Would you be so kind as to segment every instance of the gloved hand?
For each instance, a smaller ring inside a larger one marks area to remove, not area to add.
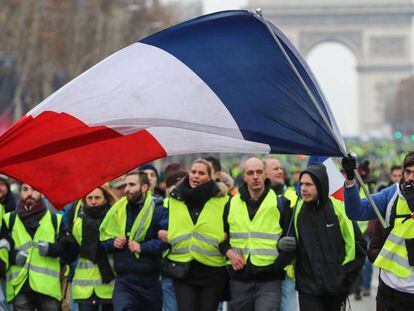
[[[348,154],[348,156],[342,158],[342,166],[346,174],[347,179],[349,180],[353,180],[355,177],[354,169],[356,169],[356,156],[352,154]]]
[[[48,252],[49,248],[49,243],[45,241],[40,241],[38,242],[38,246],[39,254],[42,256],[46,256]]]
[[[18,251],[15,259],[16,265],[20,266],[24,266],[26,262],[27,256],[28,258],[28,253],[24,251]]]
[[[285,252],[291,252],[295,251],[297,246],[295,237],[287,236],[280,238],[277,245],[278,249]]]
[[[10,251],[10,245],[8,241],[8,240],[3,238],[3,239],[0,240],[0,249],[4,249],[3,248],[7,249],[7,251]]]

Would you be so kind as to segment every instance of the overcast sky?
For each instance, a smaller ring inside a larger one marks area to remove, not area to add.
[[[247,2],[246,0],[203,0],[203,5],[204,13],[210,13],[212,12],[224,10],[242,8],[240,7],[246,6]]]
[[[322,89],[326,96],[337,122],[341,132],[344,136],[357,135],[359,132],[359,125],[357,103],[357,88],[356,61],[351,51],[347,48],[337,43],[329,43],[320,44],[315,48],[305,57],[317,78]],[[205,14],[217,11],[246,7],[248,1],[244,0],[203,0],[203,8]]]

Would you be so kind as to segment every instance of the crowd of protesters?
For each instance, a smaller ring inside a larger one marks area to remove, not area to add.
[[[349,294],[354,294],[356,299],[371,295],[372,261],[382,269],[376,310],[411,310],[413,299],[414,243],[410,242],[414,234],[411,215],[414,215],[414,153],[408,153],[401,166],[393,165],[389,170],[387,182],[379,182],[370,175],[370,164],[367,159],[357,164],[353,157],[344,157],[342,171],[346,179],[343,202],[329,196],[329,178],[326,167],[319,162],[305,167],[305,159],[289,171],[283,168],[280,160],[270,156],[263,159],[252,157],[226,170],[215,156],[207,156],[196,160],[187,169],[179,163],[168,163],[161,176],[153,164],[146,164],[98,188],[57,212],[45,197],[30,185],[21,182],[12,192],[12,180],[0,174],[1,229],[0,234],[0,310],[158,310],[173,311],[220,310],[225,301],[227,310],[343,310]],[[355,168],[370,188],[375,202],[393,228],[385,230],[375,216],[370,204],[353,180]],[[406,242],[395,248],[396,238]]]

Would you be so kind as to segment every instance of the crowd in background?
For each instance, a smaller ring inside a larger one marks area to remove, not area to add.
[[[217,310],[232,296],[234,310],[297,310],[297,288],[301,309],[314,308],[319,302],[311,299],[327,294],[323,284],[313,296],[307,292],[312,275],[295,277],[295,270],[322,260],[318,258],[302,264],[300,259],[292,266],[292,253],[308,251],[301,243],[297,244],[306,223],[301,223],[302,212],[292,227],[292,209],[303,204],[308,208],[306,198],[298,204],[304,177],[312,176],[308,183],[318,185],[319,201],[328,200],[327,190],[323,188],[328,178],[324,167],[306,167],[308,158],[304,156],[287,156],[259,158],[251,157],[244,161],[229,157],[220,162],[218,157],[207,155],[192,163],[190,167],[184,167],[179,163],[170,163],[162,169],[148,163],[95,189],[83,198],[69,204],[61,211],[55,210],[47,198],[28,185],[0,174],[0,202],[4,208],[0,247],[0,271],[3,276],[2,306],[22,310],[147,310]],[[362,157],[357,168],[372,194],[400,181],[402,173],[398,152],[390,155],[391,145],[379,148],[375,142],[357,147]],[[334,310],[343,305],[348,294],[353,293],[356,299],[371,295],[372,264],[367,260],[345,276],[353,282],[339,283],[340,293],[328,293],[336,298],[324,301],[326,310]],[[376,221],[357,223],[364,237],[376,250],[369,248],[367,257],[374,261],[383,243],[384,232]],[[265,219],[275,217],[281,225],[276,230],[263,220],[255,225],[256,213]],[[269,202],[277,202],[278,214],[259,214]],[[243,240],[243,230],[250,230],[249,236],[256,232],[257,253],[249,240]],[[269,245],[268,236],[278,236],[277,253],[269,255],[276,244]],[[337,213],[343,235],[349,219]],[[274,260],[283,262],[280,269],[264,270]],[[222,223],[224,227],[202,227],[207,223]],[[246,302],[244,297],[257,295],[257,300]],[[244,203],[247,207],[246,219],[242,219]],[[51,215],[49,223],[43,223],[44,215]],[[354,258],[350,262],[357,260],[358,255],[354,248]],[[334,210],[342,209],[333,202]],[[225,269],[226,261],[233,269]],[[204,230],[214,230],[206,236]],[[240,215],[230,212],[239,209]],[[258,234],[259,230],[265,230],[266,234]],[[365,261],[365,253],[358,259]],[[312,291],[319,286],[312,284]],[[43,225],[47,230],[39,232]],[[248,248],[250,256],[243,252]],[[224,230],[226,239],[220,235]],[[181,263],[192,262],[190,266]]]

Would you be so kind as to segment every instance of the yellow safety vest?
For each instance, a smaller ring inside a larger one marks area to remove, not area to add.
[[[82,200],[78,200],[75,207],[74,215],[72,224],[74,224],[76,219],[78,218],[78,215],[80,210],[83,206],[83,204]]]
[[[344,265],[354,260],[355,258],[355,235],[353,226],[352,222],[346,215],[345,210],[344,203],[332,197],[330,197],[335,214],[338,219],[341,232],[345,245],[345,256],[342,265]],[[299,241],[300,238],[297,224],[299,215],[303,204],[303,199],[298,204],[295,212],[294,219],[294,224],[296,236]]]
[[[250,262],[256,266],[267,266],[273,264],[278,255],[277,243],[282,233],[282,229],[280,225],[280,212],[277,206],[278,202],[277,197],[274,191],[270,189],[260,206],[252,220],[250,220],[246,203],[241,198],[239,193],[231,199],[228,220],[230,235],[230,244],[233,250],[242,254],[246,261],[250,256]]]
[[[408,262],[407,249],[406,250],[405,239],[410,239],[414,238],[414,222],[412,219],[408,219],[403,223],[404,218],[399,218],[395,218],[394,226],[387,238],[379,254],[374,263],[377,266],[392,273],[401,278],[407,278],[411,276],[414,270],[414,267],[410,266]],[[411,213],[405,198],[399,197],[397,202],[396,211],[396,216],[403,215],[410,215]]]
[[[59,258],[54,258],[40,255],[38,249],[38,242],[43,241],[51,243],[56,243],[57,232],[55,232],[52,220],[51,212],[47,211],[43,217],[39,220],[39,226],[36,231],[33,240],[27,232],[17,213],[12,230],[11,235],[15,245],[15,249],[21,251],[25,251],[29,254],[23,267],[12,264],[7,273],[7,301],[12,301],[20,291],[28,278],[32,290],[41,294],[50,296],[58,300],[62,299],[61,293],[60,272],[60,265]],[[59,231],[62,216],[57,213],[57,231]],[[6,224],[8,227],[11,213],[7,213],[4,218]]]
[[[297,199],[298,201],[298,196],[297,196],[295,187],[291,186],[289,186],[288,188],[287,186],[285,193],[284,192],[283,196],[290,201],[290,206],[293,207],[295,206]]]
[[[85,258],[80,257],[76,267],[72,284],[72,291],[73,299],[77,300],[80,299],[88,299],[95,293],[99,298],[111,300],[114,288],[114,280],[107,284],[103,284],[100,272],[97,264],[95,264],[91,261]],[[72,232],[78,244],[82,245],[82,224],[83,222],[82,217],[75,216]],[[113,267],[113,256],[108,254],[108,257],[111,267]]]
[[[226,262],[225,257],[220,252],[218,248],[219,244],[224,241],[225,235],[224,230],[223,219],[224,207],[228,200],[228,196],[210,198],[205,204],[197,220],[196,224],[193,223],[187,207],[185,203],[172,197],[168,199],[169,218],[168,233],[168,241],[171,245],[171,250],[168,257],[171,260],[179,262],[188,262],[195,260],[208,266],[218,267],[224,266]]]
[[[9,255],[7,249],[3,248],[0,248],[0,260],[2,260],[5,264],[6,272],[9,266]],[[0,231],[3,222],[3,218],[5,213],[5,209],[3,205],[1,203],[0,205]]]
[[[142,242],[145,238],[147,232],[150,226],[154,212],[155,204],[151,192],[148,191],[145,199],[144,205],[134,222],[130,232],[126,232],[126,228],[127,212],[126,207],[128,203],[127,198],[124,197],[117,201],[110,209],[106,215],[100,227],[100,240],[103,241],[113,238],[120,237],[127,237],[132,241]]]

